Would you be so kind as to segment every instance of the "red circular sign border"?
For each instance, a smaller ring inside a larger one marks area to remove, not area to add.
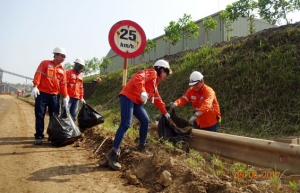
[[[113,51],[117,54],[125,58],[134,58],[140,55],[144,50],[146,46],[146,36],[142,28],[136,23],[130,20],[123,20],[118,22],[113,25],[109,32],[109,43]],[[114,41],[114,35],[117,30],[118,29],[122,26],[126,26],[125,25],[134,27],[139,33],[141,36],[141,44],[139,48],[135,52],[129,53],[124,52],[117,47]]]

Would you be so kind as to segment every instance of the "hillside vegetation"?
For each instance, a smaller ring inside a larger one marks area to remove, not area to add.
[[[210,86],[215,90],[220,105],[222,116],[219,132],[262,138],[275,138],[283,136],[300,135],[300,75],[300,23],[297,23],[266,30],[241,38],[228,42],[219,43],[212,46],[208,45],[197,49],[189,50],[173,55],[169,55],[162,58],[169,61],[173,72],[167,79],[159,84],[159,91],[161,96],[166,104],[182,96],[188,88],[189,76],[192,71],[196,70],[202,72],[204,76],[205,83]],[[95,106],[105,117],[106,122],[112,125],[119,124],[120,119],[118,94],[122,87],[122,69],[103,76],[103,81],[97,85],[97,89],[87,102]],[[175,110],[180,117],[187,119],[193,114],[189,104]],[[151,67],[154,61],[136,66],[129,66],[128,71],[128,79],[138,70]],[[159,116],[159,111],[149,101],[145,108],[148,112],[152,120]],[[89,82],[95,77],[87,77],[84,81]]]

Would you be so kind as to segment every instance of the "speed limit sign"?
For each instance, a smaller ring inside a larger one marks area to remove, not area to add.
[[[115,53],[123,57],[124,59],[123,83],[123,87],[126,83],[127,71],[127,64],[128,58],[134,58],[142,54],[146,46],[146,37],[144,32],[142,28],[136,23],[132,21],[128,20],[123,20],[118,22],[113,25],[109,32],[109,37],[108,37],[111,48]]]
[[[144,50],[146,45],[146,37],[144,32],[142,28],[136,23],[132,21],[128,20],[122,20],[113,25],[114,26],[110,29],[109,36],[109,43],[113,51],[117,54],[125,58],[134,58],[141,54]]]

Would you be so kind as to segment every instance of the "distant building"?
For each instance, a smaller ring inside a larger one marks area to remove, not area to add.
[[[142,62],[146,62],[158,59],[164,56],[169,54],[169,48],[170,44],[162,39],[164,35],[162,35],[153,39],[152,39],[157,45],[150,53],[145,55]],[[223,22],[219,19],[219,15],[222,11],[217,12],[217,13],[210,15],[212,18],[218,22],[218,27],[210,33],[209,38],[209,42],[212,44],[219,43],[227,40],[226,29]],[[240,18],[232,23],[231,27],[233,30],[229,34],[231,38],[241,37],[249,35],[249,21],[247,21],[247,18],[240,17]],[[193,49],[201,46],[206,44],[207,39],[202,22],[203,18],[194,22],[199,26],[199,37],[193,40],[187,42],[187,49]],[[123,68],[124,62],[124,58],[116,54],[114,51],[110,50],[106,56],[112,59],[112,64],[107,68],[107,72],[109,72]],[[265,29],[271,28],[275,26],[262,19],[255,19],[254,24],[255,22],[255,32],[261,31]],[[186,44],[182,39],[177,45],[173,46],[171,44],[170,50],[170,54],[175,54],[181,51],[185,50]],[[128,65],[140,64],[141,59],[141,55],[139,57],[128,59]]]
[[[8,92],[15,93],[18,89],[13,86],[9,84],[4,83],[0,85],[0,93],[4,92]]]

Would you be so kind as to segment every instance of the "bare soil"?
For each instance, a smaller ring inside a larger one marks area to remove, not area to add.
[[[121,146],[120,162],[122,166],[122,171],[113,171],[103,163],[105,154],[111,149],[113,140],[114,133],[103,132],[104,130],[101,125],[85,130],[82,136],[76,143],[64,147],[54,148],[45,138],[41,146],[33,145],[35,129],[34,128],[35,122],[34,109],[32,105],[8,95],[0,95],[0,184],[0,192],[122,192],[147,192],[151,193],[158,192],[172,192],[227,193],[251,192],[258,193],[290,192],[290,187],[284,183],[279,184],[276,190],[276,183],[271,183],[270,180],[256,179],[258,180],[235,178],[227,166],[234,164],[234,162],[229,160],[221,160],[226,167],[222,169],[223,173],[217,176],[215,172],[220,169],[212,163],[211,156],[204,153],[201,155],[206,159],[206,164],[202,167],[194,167],[188,166],[187,161],[189,154],[179,149],[173,150],[160,143],[148,143],[148,147],[151,155],[142,154],[135,151],[136,141],[131,140],[126,136]],[[163,185],[159,180],[163,172],[168,171],[170,175],[170,180],[168,185]],[[45,126],[48,124],[48,119],[46,118]],[[99,168],[99,161],[103,164]],[[259,172],[259,167],[254,169]]]
[[[120,172],[98,166],[98,160],[93,159],[89,154],[90,152],[81,147],[75,147],[74,144],[58,148],[53,147],[45,138],[41,146],[33,144],[34,140],[35,126],[34,106],[9,95],[0,95],[0,192],[4,193],[17,192],[24,192],[28,193],[35,192],[100,192],[147,192],[146,189],[134,186],[126,185],[127,181],[120,177]],[[46,117],[45,128],[49,122]]]

